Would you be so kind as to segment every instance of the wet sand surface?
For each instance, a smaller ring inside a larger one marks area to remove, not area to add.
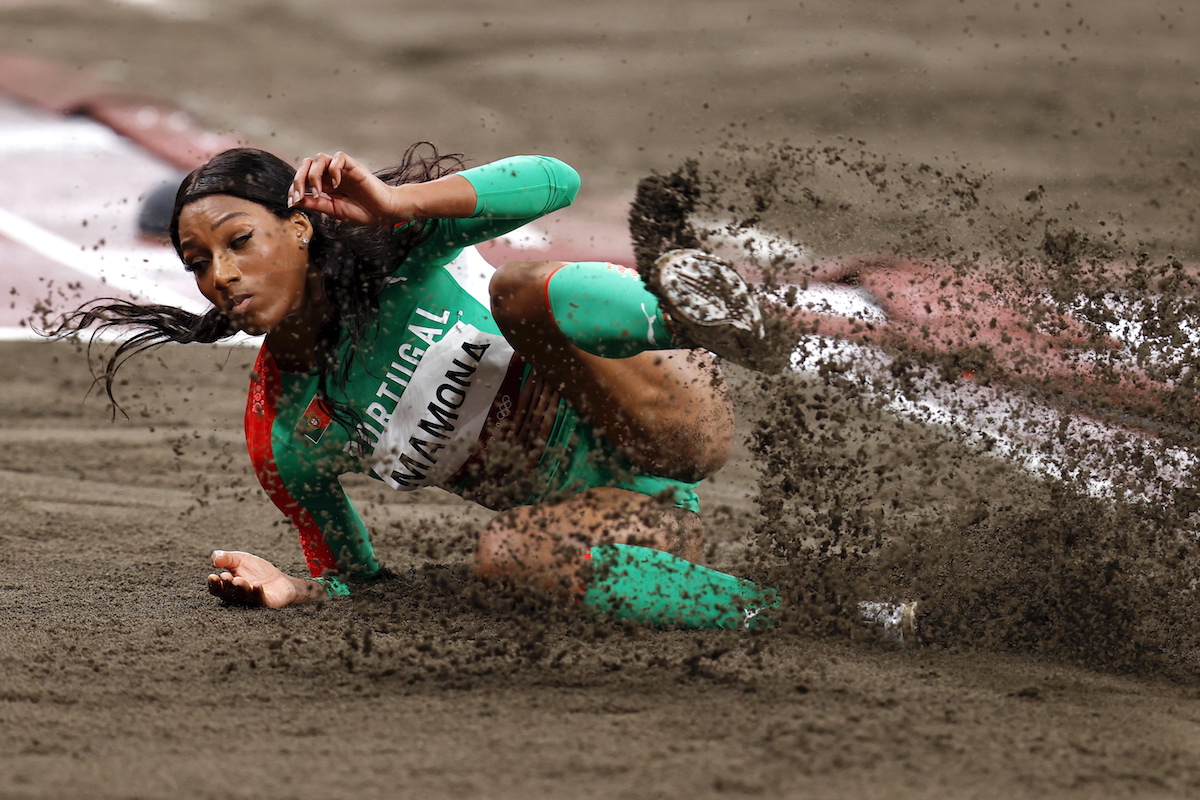
[[[130,417],[114,421],[75,345],[1,342],[0,437],[0,797],[863,797],[1190,797],[1200,790],[1200,628],[1191,617],[1200,559],[1195,542],[1195,484],[1188,475],[1148,502],[1127,505],[1088,497],[1079,483],[1048,481],[964,445],[943,431],[889,414],[839,375],[758,377],[730,368],[742,436],[733,461],[703,488],[713,565],[779,585],[795,602],[778,630],[749,633],[632,631],[480,589],[467,575],[475,533],[489,515],[441,492],[393,493],[365,479],[349,483],[391,577],[352,600],[270,612],[225,608],[203,590],[214,547],[262,552],[293,572],[304,568],[295,537],[256,484],[241,440],[249,348],[176,348],[130,363],[117,390]],[[393,4],[244,3],[183,1],[156,4],[0,3],[0,47],[95,71],[122,88],[172,98],[216,130],[237,132],[288,157],[342,148],[382,167],[419,138],[484,161],[519,151],[558,154],[585,176],[579,217],[619,232],[638,179],[695,157],[738,206],[732,213],[789,231],[827,256],[893,249],[960,262],[978,252],[1055,255],[1044,239],[1097,242],[1104,255],[1087,263],[1195,261],[1197,14],[1176,4],[923,2],[866,8],[810,1],[783,11],[736,3],[620,3],[575,10],[533,2],[502,11],[485,4],[397,12]],[[852,620],[853,601],[914,596],[926,601],[925,647],[900,649]],[[1195,417],[1178,411],[1141,420],[1193,455]],[[1111,421],[1112,409],[1074,399],[1072,408]],[[784,159],[788,146],[839,157]],[[762,177],[781,162],[800,166],[765,185]]]

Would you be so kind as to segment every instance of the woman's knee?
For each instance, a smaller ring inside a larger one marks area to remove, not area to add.
[[[477,540],[474,567],[476,575],[487,578],[509,577],[541,584],[547,588],[558,588],[564,576],[572,574],[578,569],[579,549],[537,513],[539,509],[534,506],[514,509],[500,514],[481,530]]]
[[[493,315],[502,328],[516,324],[526,324],[548,315],[545,300],[545,282],[556,269],[562,266],[561,262],[510,262],[498,267],[491,279],[489,289]]]

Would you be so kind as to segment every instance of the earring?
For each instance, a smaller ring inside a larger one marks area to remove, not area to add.
[[[300,241],[300,250],[307,250],[309,242],[310,241],[308,237],[303,237]]]

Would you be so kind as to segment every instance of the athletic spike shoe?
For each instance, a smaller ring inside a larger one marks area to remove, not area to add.
[[[658,298],[672,334],[683,343],[708,350],[736,364],[764,372],[779,372],[787,362],[768,345],[761,311],[752,291],[731,265],[707,253],[694,249],[676,249],[668,252],[657,259],[645,280],[648,287]]]
[[[885,638],[905,647],[915,647],[919,642],[918,616],[920,601],[899,602],[859,601],[858,608],[860,616],[865,622],[881,625]]]

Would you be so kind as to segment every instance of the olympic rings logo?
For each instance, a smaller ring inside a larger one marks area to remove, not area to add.
[[[496,415],[497,420],[502,420],[509,416],[512,412],[513,403],[509,395],[505,394],[500,398]]]

